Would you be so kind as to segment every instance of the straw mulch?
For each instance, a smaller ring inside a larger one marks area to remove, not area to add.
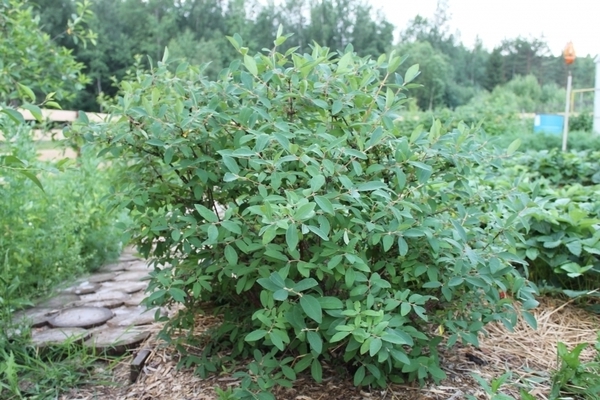
[[[552,371],[557,368],[556,347],[559,340],[571,348],[580,343],[595,343],[600,326],[600,316],[586,312],[572,304],[550,299],[542,299],[541,304],[534,312],[538,322],[538,330],[533,330],[522,320],[512,333],[500,324],[487,325],[487,335],[482,335],[479,348],[456,346],[449,349],[441,348],[442,367],[449,377],[438,385],[431,384],[423,388],[413,385],[392,385],[384,390],[359,389],[352,386],[351,377],[336,376],[333,370],[324,369],[324,382],[318,385],[307,376],[301,376],[291,389],[277,389],[276,399],[311,400],[338,399],[351,400],[407,400],[411,399],[452,400],[464,399],[468,394],[480,399],[489,398],[471,375],[478,374],[489,382],[510,370],[511,376],[501,391],[518,399],[520,388],[525,387],[537,399],[546,400],[549,393]],[[149,400],[153,399],[178,400],[184,399],[211,400],[216,399],[215,386],[224,389],[239,384],[236,379],[225,373],[202,380],[189,369],[177,370],[177,351],[161,344],[154,333],[143,347],[154,349],[136,383],[128,385],[129,367],[133,356],[124,359],[112,372],[111,382],[107,385],[78,388],[64,394],[60,399],[130,399]],[[213,317],[198,317],[198,325],[206,327],[219,322]],[[582,358],[586,360],[593,358],[592,346],[582,353]]]

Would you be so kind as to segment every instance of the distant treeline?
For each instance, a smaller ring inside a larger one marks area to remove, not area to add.
[[[224,36],[239,33],[253,52],[273,47],[273,40],[278,27],[282,23],[285,33],[295,34],[285,43],[286,47],[298,46],[305,50],[315,41],[334,50],[344,50],[349,43],[359,55],[378,56],[395,48],[409,57],[404,67],[419,62],[422,72],[419,81],[425,88],[413,92],[421,109],[445,107],[453,108],[465,104],[482,91],[490,91],[518,76],[533,75],[541,86],[565,87],[567,68],[561,56],[552,55],[543,38],[518,38],[507,40],[491,52],[484,49],[480,41],[467,48],[449,30],[447,1],[440,1],[436,13],[430,17],[416,16],[401,32],[399,42],[394,41],[394,26],[365,0],[286,0],[277,5],[270,1],[266,5],[256,0],[94,0],[92,8],[95,16],[89,27],[98,34],[97,45],[84,47],[64,32],[69,18],[76,9],[76,0],[31,0],[40,16],[42,28],[59,44],[71,49],[78,60],[86,65],[86,74],[93,80],[67,108],[74,107],[91,111],[99,111],[98,94],[113,96],[116,92],[113,79],[121,79],[134,64],[135,55],[147,55],[155,60],[160,59],[167,45],[172,58],[184,58],[193,63],[211,62],[206,73],[214,76],[238,55]],[[594,63],[592,57],[579,57],[572,67],[575,87],[584,88],[594,86]]]

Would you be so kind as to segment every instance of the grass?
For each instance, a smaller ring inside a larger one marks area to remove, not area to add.
[[[0,399],[19,399],[24,398],[43,399],[56,398],[61,394],[75,387],[87,384],[106,384],[112,369],[122,358],[114,358],[108,359],[96,354],[91,350],[73,342],[55,346],[41,351],[30,344],[28,331],[24,330],[19,335],[8,337],[3,333],[0,338]]]

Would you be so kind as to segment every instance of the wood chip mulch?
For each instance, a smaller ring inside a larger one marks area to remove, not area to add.
[[[292,389],[279,388],[275,393],[277,399],[290,400],[323,400],[328,399],[361,400],[459,400],[471,395],[478,399],[488,399],[487,395],[472,375],[478,374],[489,382],[510,370],[511,376],[502,388],[503,393],[519,399],[519,388],[526,388],[536,399],[547,400],[550,389],[552,371],[557,368],[556,346],[559,341],[571,348],[580,343],[595,343],[600,327],[600,316],[586,311],[569,302],[544,298],[537,309],[533,310],[538,322],[538,329],[534,330],[521,320],[512,333],[499,323],[486,326],[487,335],[481,335],[479,348],[458,345],[449,349],[440,347],[442,366],[448,377],[438,385],[430,384],[422,388],[415,385],[391,385],[384,390],[372,390],[356,388],[349,379],[334,375],[333,371],[324,370],[324,382],[318,385],[308,377],[299,377]],[[61,396],[60,400],[123,399],[154,400],[213,400],[218,398],[214,387],[225,389],[239,384],[238,380],[226,374],[203,379],[193,373],[193,369],[177,369],[177,352],[156,339],[161,325],[155,324],[154,334],[141,346],[152,351],[136,382],[129,385],[130,365],[136,353],[121,361],[111,372],[111,381],[106,384],[76,388]],[[206,327],[219,322],[216,318],[198,316],[198,325]],[[590,360],[594,354],[592,345],[582,353],[582,359]]]

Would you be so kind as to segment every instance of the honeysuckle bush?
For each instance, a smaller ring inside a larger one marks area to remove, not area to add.
[[[429,131],[402,132],[394,121],[407,100],[406,93],[419,68],[411,65],[404,74],[397,73],[403,59],[394,54],[374,60],[356,56],[350,48],[339,54],[314,44],[311,53],[277,52],[286,37],[278,35],[273,51],[251,55],[238,35],[229,39],[242,56],[210,82],[199,70],[186,64],[169,65],[167,56],[149,71],[138,71],[137,78],[124,82],[111,121],[96,125],[80,124],[81,136],[105,145],[102,154],[124,160],[130,168],[122,177],[126,190],[114,192],[114,201],[129,208],[137,226],[129,232],[142,254],[156,260],[146,304],[158,306],[184,305],[181,311],[167,323],[164,333],[184,352],[183,364],[198,364],[199,373],[215,372],[226,359],[250,360],[236,395],[241,398],[271,398],[274,385],[289,386],[301,371],[309,370],[314,379],[321,382],[324,365],[346,368],[356,385],[385,386],[388,381],[444,379],[437,350],[444,336],[450,346],[458,341],[477,345],[477,336],[488,322],[499,321],[511,327],[517,320],[518,307],[531,325],[536,323],[527,310],[535,306],[535,289],[514,267],[522,261],[509,252],[521,239],[517,230],[533,205],[528,197],[514,190],[493,190],[475,168],[480,165],[500,165],[504,154],[487,151],[464,124],[448,133],[436,121]],[[201,338],[194,329],[199,312],[222,316],[222,322]]]

